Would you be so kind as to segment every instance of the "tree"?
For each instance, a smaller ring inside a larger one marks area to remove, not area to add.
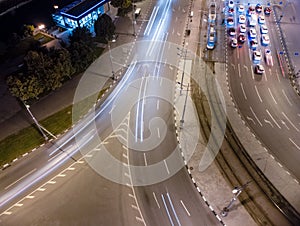
[[[106,14],[102,14],[95,22],[94,27],[96,35],[96,36],[104,38],[106,40],[111,40],[115,32],[115,28],[116,28],[110,16]]]
[[[118,15],[120,16],[124,16],[129,12],[132,10],[132,1],[130,0],[111,0],[111,5],[116,8],[118,8]]]
[[[21,36],[25,37],[24,38],[33,36],[34,28],[34,26],[32,25],[28,25],[24,24],[22,27],[21,32]]]
[[[91,47],[93,46],[93,42],[92,35],[88,28],[84,27],[78,27],[73,30],[71,35],[69,37],[70,45],[74,44],[73,43],[82,41],[83,42],[89,46]]]

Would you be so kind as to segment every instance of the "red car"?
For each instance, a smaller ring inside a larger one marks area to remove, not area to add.
[[[265,7],[264,10],[265,15],[269,16],[271,14],[272,10],[270,7]]]

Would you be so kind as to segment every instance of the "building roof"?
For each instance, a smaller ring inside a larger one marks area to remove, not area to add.
[[[74,1],[74,2],[68,5],[61,10],[61,14],[72,18],[77,19],[82,17],[88,13],[96,8],[100,7],[100,6],[105,4],[106,3],[110,1],[108,0],[77,0],[79,1]]]

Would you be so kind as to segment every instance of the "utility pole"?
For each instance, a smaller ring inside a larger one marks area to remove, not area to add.
[[[135,17],[135,12],[134,1],[132,1],[132,18],[133,32],[133,36],[136,36],[135,27],[136,22]]]
[[[247,183],[239,187],[235,187],[232,191],[232,192],[234,195],[229,204],[225,207],[223,209],[221,212],[221,214],[224,218],[225,217],[228,215],[229,211],[232,206],[235,200],[236,202],[237,198],[241,193],[249,184],[250,183],[252,182],[250,181],[247,182]]]
[[[26,103],[22,101],[24,105],[26,108],[26,109],[30,115],[37,127],[43,136],[46,142],[47,140],[48,142],[48,137],[46,135],[43,130],[43,126],[42,128],[41,126],[33,115],[31,111],[30,110],[30,106],[26,104],[24,104]]]
[[[182,129],[183,128],[184,120],[185,112],[186,110],[187,100],[189,89],[189,82],[187,87],[185,99],[183,111],[181,120],[180,121],[180,128]],[[182,83],[181,84],[182,86]]]
[[[115,80],[115,73],[113,67],[112,55],[111,54],[110,41],[108,41],[109,56],[111,65],[112,75],[112,80]]]
[[[181,80],[180,87],[180,95],[182,95],[183,86],[184,74],[186,61],[187,49],[185,51],[184,58],[184,62],[183,67]]]

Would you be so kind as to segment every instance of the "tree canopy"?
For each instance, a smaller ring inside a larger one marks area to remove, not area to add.
[[[110,16],[106,14],[102,14],[95,22],[94,27],[96,35],[96,36],[104,38],[106,40],[111,40],[115,32],[115,26]]]

